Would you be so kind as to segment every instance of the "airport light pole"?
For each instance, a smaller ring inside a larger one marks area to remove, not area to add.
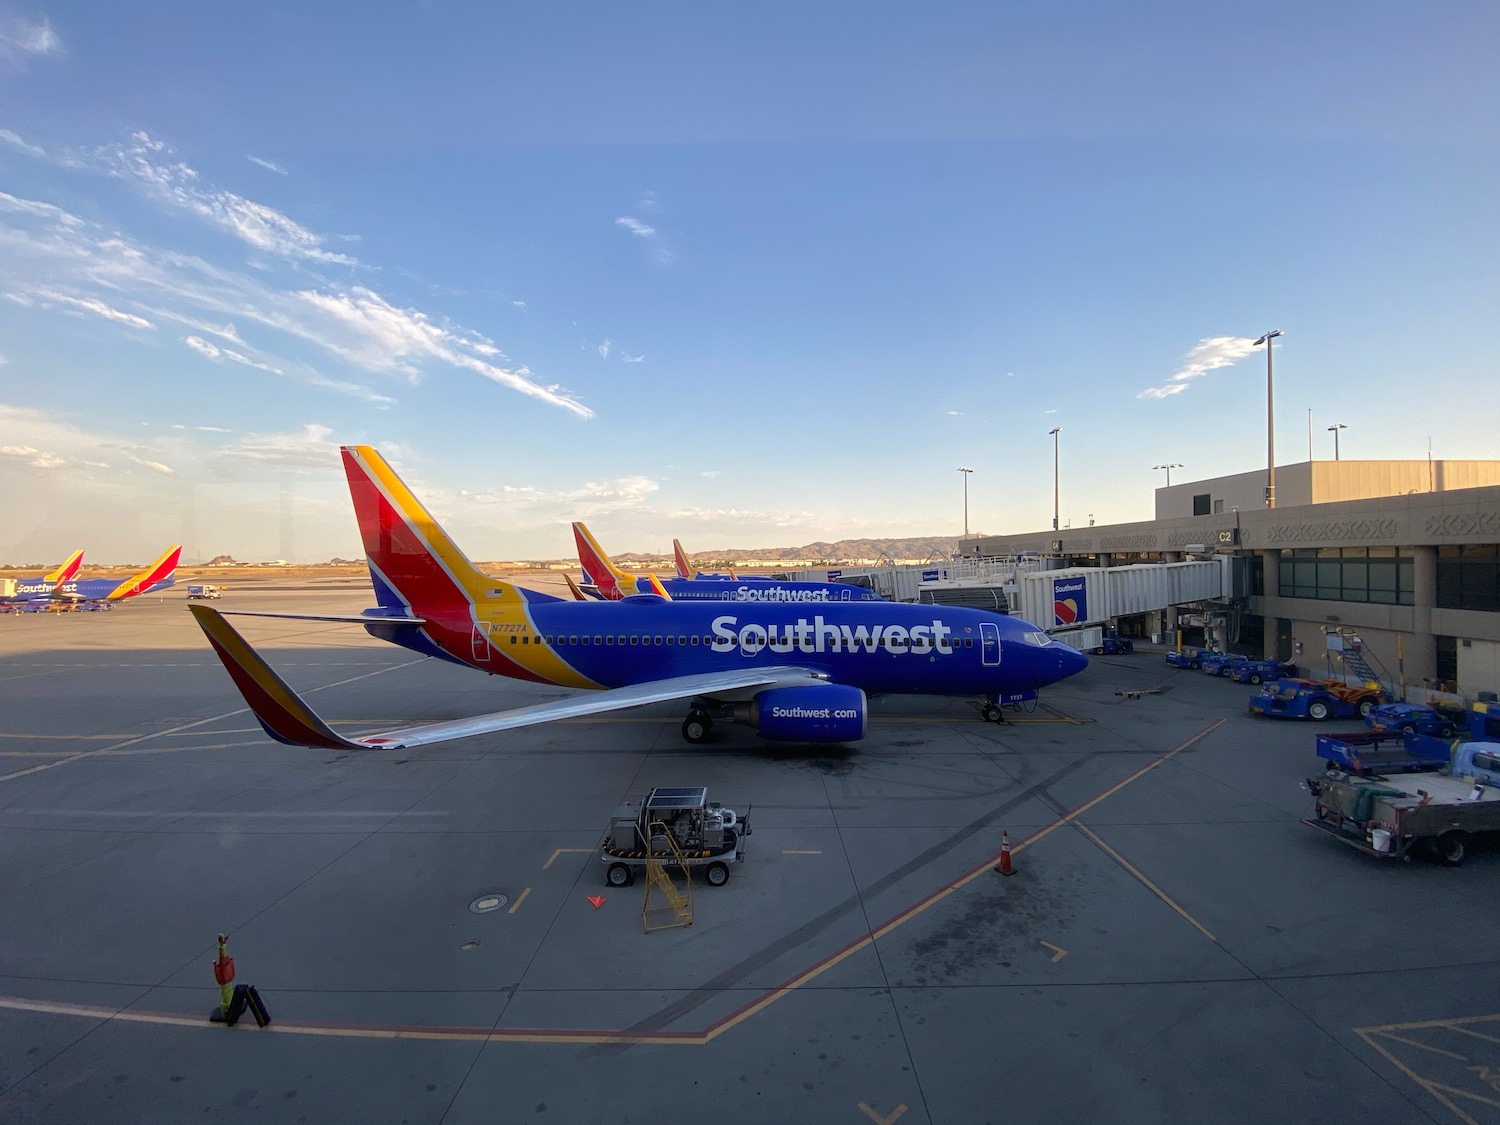
[[[1058,530],[1059,524],[1059,513],[1058,456],[1060,427],[1055,427],[1048,432],[1054,437],[1054,516],[1052,524],[1053,531]]]
[[[1268,466],[1265,506],[1269,508],[1275,508],[1274,418],[1273,375],[1272,363],[1273,339],[1283,335],[1282,330],[1272,330],[1254,341],[1254,346],[1266,345],[1267,359],[1267,420]]]
[[[1335,461],[1340,460],[1339,445],[1339,431],[1347,427],[1345,424],[1337,423],[1327,428],[1334,434],[1335,442]]]
[[[1171,487],[1170,476],[1172,468],[1180,468],[1184,466],[1180,463],[1172,463],[1153,466],[1155,470],[1166,469],[1166,486]]]
[[[973,472],[972,468],[964,467],[960,467],[956,470],[963,474],[963,484],[964,538],[967,539],[969,535],[968,506],[968,483],[969,475]]]

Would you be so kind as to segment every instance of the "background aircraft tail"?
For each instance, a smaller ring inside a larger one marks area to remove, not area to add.
[[[579,555],[580,563],[589,582],[598,589],[606,600],[619,600],[627,594],[636,592],[634,579],[615,566],[596,541],[583,523],[575,521],[572,526]]]
[[[479,572],[372,446],[351,446],[342,448],[343,461],[378,605],[424,617],[483,601],[526,601],[515,586]]]
[[[698,571],[687,556],[678,539],[673,538],[673,546],[677,572],[679,578],[692,579],[697,577]]]
[[[152,565],[133,577],[125,580],[108,593],[103,600],[114,601],[139,595],[155,587],[164,587],[172,585],[175,581],[173,576],[179,561],[182,549],[181,545],[175,545],[166,552]]]
[[[61,565],[43,577],[43,581],[56,585],[68,582],[76,578],[80,570],[84,551],[81,549],[76,551]]]

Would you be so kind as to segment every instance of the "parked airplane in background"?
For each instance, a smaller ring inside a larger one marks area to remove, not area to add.
[[[154,563],[139,573],[122,581],[114,578],[74,579],[60,584],[49,593],[39,594],[27,600],[78,603],[112,603],[143,594],[162,591],[175,584],[174,574],[183,547],[177,545],[169,549]]]
[[[18,578],[13,580],[13,588],[7,593],[0,595],[0,603],[16,603],[47,598],[55,590],[64,584],[73,580],[80,570],[84,551],[80,549],[74,552],[63,564],[44,575],[33,578]]]
[[[798,581],[784,581],[761,577],[754,579],[726,579],[721,576],[675,577],[659,579],[652,575],[632,575],[616,567],[581,521],[572,525],[586,581],[583,590],[605,600],[615,601],[631,595],[656,592],[652,584],[659,582],[662,590],[674,601],[823,603],[853,601],[883,601],[872,589],[850,583]]]
[[[337,734],[275,673],[214,608],[195,603],[189,607],[268,735],[292,745],[350,749],[418,746],[556,720],[675,700],[690,700],[682,735],[692,743],[706,740],[716,714],[750,724],[767,739],[850,742],[865,734],[867,692],[985,696],[985,718],[998,718],[1000,704],[1077,673],[1088,659],[1017,618],[963,607],[849,601],[808,606],[775,602],[735,603],[667,600],[655,595],[631,595],[617,602],[566,600],[518,587],[478,572],[373,447],[344,447],[343,458],[378,606],[361,614],[248,613],[243,615],[360,622],[372,636],[492,674],[594,691],[509,711],[350,738]]]
[[[731,566],[727,575],[723,575],[715,573],[706,573],[698,569],[691,561],[682,547],[679,540],[673,539],[674,558],[677,576],[684,579],[720,580],[735,581],[740,579]]]

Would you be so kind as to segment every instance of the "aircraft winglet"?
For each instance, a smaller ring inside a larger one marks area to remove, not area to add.
[[[283,743],[326,749],[367,749],[360,744],[344,738],[333,732],[228,623],[218,611],[210,607],[195,604],[188,607],[255,716],[269,736]]]
[[[650,573],[648,578],[653,592],[664,600],[671,601],[670,596],[664,588],[662,584],[654,573]]]

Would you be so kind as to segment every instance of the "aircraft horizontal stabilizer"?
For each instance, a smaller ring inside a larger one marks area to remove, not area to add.
[[[630,686],[580,694],[560,700],[479,716],[398,729],[351,739],[336,734],[277,674],[214,608],[194,604],[189,607],[254,714],[269,735],[285,743],[325,749],[370,749],[419,747],[482,734],[681,699],[705,698],[729,701],[748,698],[768,688],[827,684],[821,673],[793,666],[771,666],[682,676]]]

